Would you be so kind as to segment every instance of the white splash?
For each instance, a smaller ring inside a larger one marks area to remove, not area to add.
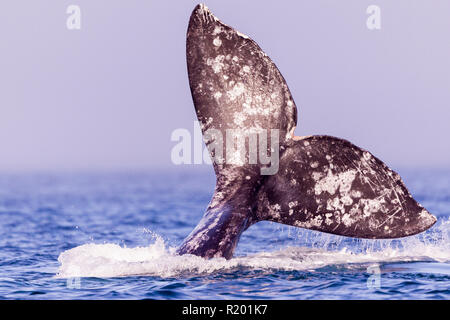
[[[424,261],[450,262],[450,243],[449,238],[450,220],[446,220],[427,234],[395,240],[354,240],[359,241],[358,245],[352,245],[353,250],[346,246],[333,250],[328,248],[329,243],[335,243],[337,239],[345,238],[322,234],[316,234],[317,238],[307,247],[286,247],[280,250],[269,252],[262,252],[229,260],[222,258],[215,258],[208,260],[192,255],[177,256],[174,248],[167,247],[161,237],[157,236],[155,242],[147,247],[126,248],[115,244],[85,244],[61,253],[58,259],[60,265],[56,278],[85,277],[112,277],[141,275],[156,276],[165,278],[190,274],[207,274],[223,271],[232,271],[239,268],[247,268],[255,270],[265,270],[269,272],[280,270],[291,271],[295,270],[304,271],[311,271],[330,265],[338,265]],[[379,244],[379,248],[375,249],[375,244]]]

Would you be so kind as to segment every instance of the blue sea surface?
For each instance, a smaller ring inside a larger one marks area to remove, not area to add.
[[[173,249],[190,233],[202,216],[213,192],[215,178],[212,170],[201,170],[187,166],[175,169],[149,172],[32,173],[0,174],[0,299],[450,299],[450,170],[398,170],[414,197],[438,218],[438,223],[425,233],[411,237],[393,240],[360,240],[325,234],[267,222],[260,222],[243,233],[233,260],[215,259],[207,260],[193,256],[176,256]]]

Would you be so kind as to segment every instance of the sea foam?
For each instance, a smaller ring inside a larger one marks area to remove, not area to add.
[[[264,251],[254,254],[236,257],[230,260],[222,258],[205,259],[191,255],[179,256],[175,254],[175,248],[168,246],[160,236],[156,235],[154,241],[149,246],[129,248],[110,243],[102,244],[88,243],[63,252],[59,255],[58,260],[60,264],[56,277],[60,278],[83,277],[113,277],[141,275],[146,276],[155,276],[164,278],[188,275],[202,275],[217,272],[230,272],[237,269],[260,270],[270,272],[275,270],[296,271],[311,271],[331,265],[339,265],[351,268],[355,265],[375,264],[401,262],[428,261],[450,262],[450,219],[441,222],[427,232],[416,236],[393,240],[355,240],[356,244],[348,245],[348,239],[341,237],[315,233],[308,241],[306,246],[294,247],[290,246],[274,251]]]

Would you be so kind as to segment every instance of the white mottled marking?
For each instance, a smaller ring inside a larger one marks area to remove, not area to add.
[[[213,35],[216,35],[222,32],[222,28],[220,26],[216,26],[213,32]]]
[[[214,46],[218,46],[217,47],[221,46],[222,42],[220,38],[218,37],[216,37],[213,41]]]
[[[233,89],[227,92],[227,94],[230,100],[233,101],[239,96],[244,93],[245,89],[245,88],[244,84],[240,83],[238,83],[234,85]],[[232,80],[230,83],[230,86],[232,82],[235,83]]]
[[[356,176],[356,170],[349,170],[335,175],[329,170],[327,176],[316,183],[315,188],[315,194],[319,195],[323,192],[327,192],[333,196],[339,188],[340,194],[345,194],[349,192],[351,187],[352,183]]]

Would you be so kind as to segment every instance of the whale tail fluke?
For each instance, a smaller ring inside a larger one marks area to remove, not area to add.
[[[203,5],[198,5],[192,13],[187,33],[187,59],[189,82],[197,116],[201,126],[204,139],[212,157],[217,179],[215,193],[201,221],[178,249],[178,254],[193,254],[209,258],[214,257],[231,258],[243,231],[258,221],[267,220],[303,228],[345,236],[364,238],[394,238],[412,235],[424,231],[433,225],[436,219],[414,200],[398,175],[370,153],[342,139],[326,136],[314,136],[298,139],[293,134],[297,121],[297,108],[285,80],[275,65],[254,41],[221,22]],[[255,161],[265,154],[277,155],[266,161]],[[255,158],[250,149],[256,145],[260,150]],[[263,137],[262,133],[270,135],[265,144],[259,144]],[[249,152],[242,154],[239,145]]]
[[[344,236],[374,239],[398,238],[413,235],[426,230],[436,222],[436,218],[432,215],[413,198],[405,186],[399,175],[370,153],[345,140],[328,136],[312,136],[297,141],[292,140],[281,157],[278,175],[268,176],[258,194],[257,202],[258,206],[257,210],[258,218],[295,226]]]

